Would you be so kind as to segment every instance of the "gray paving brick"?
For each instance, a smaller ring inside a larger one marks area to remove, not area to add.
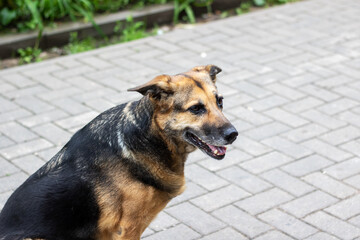
[[[360,158],[355,157],[355,158],[350,159],[336,164],[330,167],[325,169],[326,174],[330,175],[337,179],[342,179],[347,178],[351,176],[360,172]]]
[[[1,135],[0,136],[0,149],[3,148],[10,146],[16,143],[5,136]]]
[[[69,141],[71,136],[72,135],[68,132],[51,123],[47,123],[33,128],[33,131],[37,133],[39,135],[50,141],[56,145],[62,145]]]
[[[257,174],[285,164],[289,162],[293,161],[293,159],[285,155],[278,152],[273,152],[266,154],[250,160],[240,164],[241,167],[247,170],[252,173]]]
[[[273,231],[268,232],[263,235],[260,236],[254,239],[255,240],[290,240],[295,239],[281,232],[273,230]]]
[[[204,194],[208,192],[205,189],[190,181],[187,181],[186,186],[186,188],[183,194],[180,195],[175,198],[172,199],[168,205],[169,206],[173,206],[180,203],[187,201],[196,197]]]
[[[343,199],[348,197],[356,193],[358,191],[353,188],[344,184],[341,182],[331,178],[328,176],[324,174],[318,172],[308,175],[302,179],[306,180],[305,181],[322,190],[338,198]]]
[[[256,128],[251,129],[243,133],[246,135],[251,138],[257,140],[261,140],[270,137],[274,136],[287,131],[290,130],[290,127],[278,122],[271,122],[271,123],[260,126]]]
[[[295,115],[285,111],[279,108],[274,108],[270,110],[265,112],[265,114],[280,122],[284,123],[292,127],[298,127],[304,125],[308,123],[308,121]]]
[[[327,128],[321,126],[317,124],[311,123],[306,125],[281,134],[281,136],[285,137],[290,140],[296,143],[298,143],[309,139],[322,134],[328,131]]]
[[[25,88],[23,88],[16,90],[3,93],[5,94],[3,95],[10,99],[16,99],[21,97],[23,98],[46,92],[48,91],[48,89],[42,86],[36,85]]]
[[[297,100],[303,98],[305,95],[302,93],[284,85],[279,83],[275,83],[265,86],[268,89],[279,95],[291,100]]]
[[[16,99],[16,103],[29,110],[37,114],[49,111],[54,109],[54,106],[51,105],[35,97],[30,96],[28,97],[23,97]]]
[[[257,111],[262,111],[275,107],[280,106],[288,102],[288,100],[282,97],[276,95],[272,95],[272,96],[267,97],[251,103],[247,104],[247,107],[254,109]]]
[[[283,83],[290,87],[296,88],[303,85],[307,84],[306,86],[313,86],[309,84],[312,83],[318,80],[319,78],[320,77],[316,75],[311,73],[306,72],[306,73],[296,76],[288,78],[284,81],[281,82]],[[304,87],[299,88],[303,91],[305,86]],[[310,93],[306,91],[309,95]]]
[[[357,140],[353,140],[355,141],[351,141],[340,146],[343,149],[355,155],[360,157],[360,142]]]
[[[329,115],[333,115],[340,112],[347,110],[354,107],[358,105],[358,102],[351,100],[347,98],[344,98],[337,100],[327,104],[321,106],[317,108],[319,110],[324,113]]]
[[[24,171],[28,174],[32,174],[45,164],[45,162],[38,157],[34,155],[28,155],[18,158],[12,160],[12,163],[18,167],[20,169]]]
[[[255,85],[244,81],[240,82],[237,82],[231,85],[234,87],[238,89],[242,92],[244,92],[244,93],[257,98],[262,98],[271,95],[271,92]]]
[[[350,223],[358,227],[359,229],[360,225],[360,215],[359,215],[355,217],[354,217],[349,220]]]
[[[332,90],[337,93],[342,95],[348,98],[350,98],[356,101],[360,101],[360,91],[356,89],[346,86],[340,86],[333,89]]]
[[[33,115],[32,114],[30,111],[23,109],[18,109],[16,110],[4,113],[1,114],[0,123],[2,123],[15,120],[18,119],[29,116]]]
[[[21,171],[11,163],[0,157],[0,167],[1,165],[0,172],[0,177],[8,176],[12,174]]]
[[[30,128],[38,125],[47,123],[51,122],[64,118],[68,117],[69,115],[63,111],[58,109],[54,109],[54,110],[47,112],[39,114],[38,114],[28,117],[23,118],[18,120],[21,124],[25,126]]]
[[[168,214],[163,211],[161,212],[160,212],[153,222],[152,221],[149,227],[154,230],[156,231],[160,231],[165,230],[169,228],[178,224],[179,224],[179,221],[172,217]]]
[[[345,121],[357,127],[360,127],[360,114],[357,114],[350,111],[347,111],[343,112],[337,116],[339,120]]]
[[[281,206],[281,208],[285,211],[298,218],[302,218],[307,215],[318,210],[320,210],[333,204],[337,202],[338,200],[330,195],[325,193],[321,191],[316,191],[296,199]]]
[[[230,181],[251,193],[258,193],[270,188],[271,186],[270,184],[264,181],[256,176],[249,173],[236,166],[233,166],[233,167],[222,170],[218,172],[218,175],[224,178],[229,181]]]
[[[0,124],[0,132],[1,132],[8,137],[15,141],[19,143],[31,140],[37,138],[38,136],[24,127],[19,124],[15,122],[8,122],[10,123]]]
[[[63,79],[76,76],[87,73],[87,74],[90,72],[94,72],[94,69],[88,66],[82,65],[78,65],[80,66],[75,66],[71,68],[65,70],[57,71],[56,71],[51,74],[58,78]]]
[[[15,146],[13,146],[6,148],[0,150],[0,154],[5,157],[5,158],[10,159],[21,156],[38,151],[44,149],[48,148],[52,146],[52,144],[47,141],[43,139],[37,139],[19,144]]]
[[[99,113],[92,111],[88,112],[86,112],[82,114],[73,116],[68,118],[64,118],[64,119],[56,121],[56,125],[57,124],[63,128],[66,129],[70,129],[75,127],[82,126],[86,124],[98,115]]]
[[[287,76],[284,74],[280,72],[274,71],[259,75],[253,75],[248,76],[248,81],[258,85],[263,86],[272,83],[278,82],[286,78]],[[279,100],[279,99],[280,98],[276,99]]]
[[[329,102],[337,99],[341,97],[340,96],[332,92],[325,89],[311,84],[299,88],[302,89],[300,90],[307,93],[316,98],[318,98],[326,102]]]
[[[307,156],[311,154],[312,152],[311,150],[301,146],[293,143],[286,139],[281,137],[275,136],[276,137],[269,138],[262,141],[260,142],[267,145],[285,154],[295,158],[299,158]]]
[[[70,87],[70,84],[54,77],[48,74],[44,74],[42,75],[36,76],[35,80],[39,83],[40,83],[50,89],[56,90],[59,89]]]
[[[232,240],[244,240],[248,239],[238,232],[234,230],[231,228],[226,228],[224,229],[219,231],[211,234],[199,239],[200,240],[217,240],[221,239]]]
[[[261,234],[267,231],[272,228],[270,226],[262,222],[250,215],[241,210],[236,208],[236,207],[230,205],[230,206],[225,207],[220,209],[213,212],[213,215],[230,225],[239,231],[252,239],[256,236]]]
[[[360,190],[360,174],[358,174],[356,175],[344,180],[347,184],[349,184],[354,187]]]
[[[244,152],[237,149],[232,149],[234,150],[227,151],[224,161],[214,161],[214,159],[208,158],[197,163],[200,165],[211,171],[216,171],[232,166],[236,164],[247,160],[251,158],[252,158],[252,156]]]
[[[317,230],[309,225],[297,219],[292,216],[282,212],[279,210],[274,209],[259,215],[259,218],[271,224],[282,231],[297,239],[301,239],[309,236],[317,232]]]
[[[82,62],[92,67],[93,68],[98,69],[102,69],[112,67],[113,65],[108,62],[93,56],[88,56],[86,57],[82,57],[79,59],[75,59],[78,60],[80,62]]]
[[[336,237],[326,233],[322,232],[319,232],[305,239],[306,240],[339,240],[339,238],[336,238]]]
[[[72,115],[90,111],[91,109],[83,104],[68,97],[64,98],[60,98],[52,101],[52,105],[53,104],[62,110]]]
[[[202,209],[208,212],[212,211],[219,208],[232,203],[240,199],[250,196],[250,194],[242,189],[233,185],[229,185],[229,186],[222,188],[196,198],[190,201],[191,202]],[[228,196],[226,197],[223,196]]]
[[[316,107],[323,104],[323,101],[322,101],[310,96],[309,96],[294,102],[292,102],[283,106],[284,109],[297,114]],[[311,118],[310,120],[312,120]]]
[[[3,112],[5,112],[16,109],[19,107],[11,101],[8,100],[4,98],[0,97],[0,113]]]
[[[352,156],[350,153],[342,151],[342,150],[324,142],[317,139],[312,139],[301,144],[304,146],[325,157],[338,162],[342,161],[351,157]]]
[[[0,178],[0,193],[2,193],[15,190],[17,188],[28,178],[28,175],[27,175],[22,172],[19,172],[6,176]]]
[[[316,85],[326,88],[328,88],[330,89],[353,81],[353,79],[343,75],[337,75],[324,79],[326,80],[318,81],[317,80]]]
[[[262,192],[235,203],[235,205],[244,210],[252,215],[256,215],[262,212],[266,211],[279,205],[292,199],[294,198],[289,194],[279,189],[275,188],[274,188],[263,192]]]
[[[193,229],[203,234],[208,234],[219,230],[227,226],[222,222],[218,220],[210,215],[189,203],[183,203],[166,209],[166,212],[177,219],[185,223]],[[201,219],[201,221],[198,220]]]
[[[354,139],[360,136],[360,130],[357,128],[351,126],[347,126],[347,127],[342,128],[325,134],[320,137],[323,140],[333,145],[336,145],[344,143]]]
[[[264,115],[254,111],[250,108],[248,108],[248,109],[241,106],[242,107],[238,107],[232,110],[232,114],[234,114],[240,118],[254,125],[261,125],[266,123],[271,122],[271,119],[265,116]]]
[[[315,154],[310,156],[309,156],[291,163],[280,168],[294,176],[299,177],[303,176],[310,173],[323,169],[328,166],[333,164],[333,162],[328,160],[325,158]]]
[[[81,88],[85,90],[86,88],[87,87],[79,86],[79,88],[77,87],[69,87],[60,89],[52,90],[54,91],[49,91],[39,94],[37,94],[38,98],[39,98],[45,101],[51,101],[51,103],[54,99],[63,98],[67,98],[72,96],[81,92]],[[84,84],[85,86],[87,85],[85,84]]]
[[[262,174],[261,177],[270,182],[277,187],[282,189],[290,193],[295,196],[301,196],[314,190],[314,188],[306,183],[281,171],[277,169],[275,169]]]
[[[358,204],[360,199],[360,195],[356,195],[356,196],[349,198],[338,203],[332,206],[325,209],[325,211],[331,214],[344,220],[348,219],[357,215],[360,214],[360,205]]]
[[[12,191],[10,191],[6,192],[0,193],[0,209],[2,209],[7,200],[10,196],[12,193]]]
[[[47,161],[51,159],[56,153],[60,151],[63,146],[55,146],[53,147],[47,148],[43,150],[37,151],[33,154],[36,156],[40,158],[45,161]]]
[[[333,118],[327,115],[315,110],[310,110],[301,114],[303,117],[308,119],[314,122],[324,126],[331,129],[335,129],[346,125],[346,122]]]
[[[6,81],[19,88],[22,88],[31,86],[35,85],[35,82],[24,76],[18,73],[12,73],[10,74],[2,75],[2,78],[6,80]]]
[[[191,240],[196,239],[201,235],[183,224],[180,224],[176,226],[171,228],[166,231],[159,232],[153,235],[144,238],[144,240],[169,240],[167,239],[180,240],[187,239]]]
[[[309,223],[326,232],[328,232],[340,238],[341,239],[352,239],[359,236],[360,234],[360,229],[355,227],[332,216],[323,212],[317,212],[305,218],[305,221]]]
[[[187,167],[185,175],[185,176],[194,182],[198,184],[208,190],[213,190],[226,185],[228,184],[228,182],[222,179],[213,173],[195,164],[193,164],[188,166]]]

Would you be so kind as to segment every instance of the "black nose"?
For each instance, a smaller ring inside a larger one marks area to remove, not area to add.
[[[236,129],[232,126],[230,127],[228,127],[224,132],[224,138],[228,143],[229,144],[233,143],[236,139],[238,135],[238,133]]]

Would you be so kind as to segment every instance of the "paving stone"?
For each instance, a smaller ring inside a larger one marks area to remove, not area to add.
[[[261,177],[270,182],[277,187],[282,189],[292,194],[293,195],[298,197],[310,192],[314,190],[314,188],[306,183],[281,171],[277,169],[275,169],[262,174]]]
[[[318,106],[323,104],[323,101],[317,99],[310,96],[309,97],[301,98],[303,99],[293,102],[292,102],[283,106],[284,109],[294,113],[300,113],[310,109],[312,109]],[[311,118],[310,120],[312,120]]]
[[[270,226],[262,222],[250,215],[241,210],[236,208],[236,207],[230,205],[220,209],[213,212],[213,215],[230,225],[245,235],[251,238],[252,239],[256,236],[261,234],[267,231],[272,228]]]
[[[279,95],[291,100],[297,100],[303,98],[305,95],[302,93],[284,85],[279,83],[276,83],[268,85],[265,87],[270,90]]]
[[[358,102],[351,100],[347,98],[343,98],[338,100],[337,100],[321,106],[317,108],[319,110],[324,113],[328,115],[333,115],[340,112],[347,110],[354,107],[358,105]]]
[[[332,206],[325,209],[325,211],[331,214],[344,220],[346,220],[359,214],[360,214],[360,205],[358,204],[360,199],[360,195],[356,195],[356,196],[349,198],[338,203]]]
[[[252,155],[257,156],[258,156],[271,151],[272,149],[269,147],[263,144],[248,138],[241,135],[237,137],[237,139],[233,144],[235,147],[241,149],[246,152]]]
[[[292,127],[299,127],[308,123],[308,121],[301,118],[295,115],[285,111],[279,108],[274,108],[270,110],[265,112],[265,114],[280,122],[284,123]]]
[[[236,164],[247,160],[251,158],[252,158],[252,156],[244,152],[237,149],[232,149],[234,150],[227,151],[224,161],[214,161],[214,159],[208,158],[197,163],[200,165],[211,171],[216,171],[232,166]],[[191,156],[194,154],[190,155]]]
[[[346,111],[341,113],[337,116],[339,120],[345,121],[357,127],[360,127],[360,114],[356,114],[350,111]]]
[[[336,238],[336,237],[326,233],[322,232],[319,232],[305,239],[306,240],[339,240],[339,238]]]
[[[99,114],[99,113],[92,111],[88,112],[86,112],[82,114],[73,116],[71,117],[56,121],[56,125],[57,124],[63,128],[65,129],[69,129],[80,126],[83,126],[89,122]]]
[[[357,191],[353,188],[344,184],[341,182],[331,178],[328,176],[324,174],[318,172],[308,175],[302,179],[306,180],[305,181],[322,190],[338,198],[343,199],[344,199],[356,193]]]
[[[360,227],[360,215],[357,216],[350,219],[349,220],[350,223],[358,227],[359,229]]]
[[[271,224],[282,231],[288,234],[296,239],[301,239],[309,236],[317,232],[317,230],[309,225],[297,219],[292,216],[282,212],[280,210],[274,209],[259,215],[259,218],[270,224]]]
[[[19,143],[31,140],[37,138],[38,136],[24,127],[19,124],[15,122],[8,122],[10,123],[0,124],[0,132],[1,132],[5,135],[18,143]]]
[[[0,193],[8,192],[9,191],[13,191],[21,185],[28,177],[29,176],[21,172],[18,172],[7,176],[5,176],[0,178]]]
[[[312,138],[328,131],[327,128],[326,128],[314,123],[311,123],[306,125],[281,134],[281,136],[285,137],[290,140],[296,143],[298,143]]]
[[[325,169],[326,174],[330,175],[335,178],[338,179],[343,179],[351,176],[360,172],[360,158],[358,158],[356,157],[336,164],[330,167]]]
[[[305,92],[316,98],[318,98],[322,100],[327,102],[335,100],[339,98],[340,98],[340,96],[332,92],[320,87],[318,87],[314,85],[308,85],[301,87],[301,91]]]
[[[343,149],[355,155],[360,157],[360,142],[355,140],[356,141],[352,141],[344,144],[340,146]]]
[[[299,158],[307,156],[311,154],[312,152],[311,150],[301,146],[293,143],[286,139],[277,136],[270,138],[269,138],[262,141],[260,142],[267,145],[277,150],[290,156],[294,158]]]
[[[47,141],[43,139],[37,139],[19,144],[15,146],[13,146],[6,148],[1,149],[0,152],[1,155],[8,159],[12,159],[16,157],[22,156],[31,153],[33,153],[40,150],[48,148],[52,146],[52,144]]]
[[[323,169],[328,166],[333,164],[333,162],[326,159],[325,158],[315,154],[310,156],[309,156],[291,163],[280,168],[294,176],[299,177],[303,176],[310,173]]]
[[[13,191],[10,191],[6,192],[0,193],[0,209],[2,209],[6,202],[9,197],[11,196],[12,192]]]
[[[254,84],[249,83],[244,81],[240,82],[239,82],[232,84],[232,86],[238,89],[242,92],[244,92],[244,93],[257,98],[262,98],[271,95],[271,92],[259,87]]]
[[[187,167],[185,176],[201,186],[208,190],[214,190],[220,187],[224,186],[228,184],[228,182],[222,179],[215,174],[195,164],[194,164],[187,166]]]
[[[38,157],[34,155],[28,155],[18,158],[12,160],[12,163],[25,172],[30,175],[32,174],[45,164],[45,162]]]
[[[54,109],[54,110],[40,114],[37,114],[33,116],[23,118],[18,120],[21,124],[25,126],[30,128],[38,125],[47,123],[51,122],[64,118],[68,117],[69,115],[63,111],[59,109]]]
[[[285,164],[289,162],[293,161],[293,159],[285,155],[278,152],[273,152],[269,153],[253,159],[240,164],[241,167],[247,170],[252,173],[257,174]]]
[[[60,146],[63,145],[70,140],[71,134],[68,132],[51,123],[47,123],[33,128],[33,131],[37,133],[39,135],[50,141],[56,145]]]
[[[312,110],[314,109],[301,113],[301,116],[314,122],[325,127],[332,129],[335,129],[346,125],[348,124],[344,121],[339,120],[335,118],[329,116],[316,110]]]
[[[205,189],[190,181],[187,181],[186,184],[186,188],[183,194],[180,195],[172,199],[168,205],[166,206],[173,206],[180,203],[184,202],[197,197],[204,194],[208,192]]]
[[[260,125],[271,122],[271,119],[260,113],[254,111],[250,108],[245,108],[241,106],[242,107],[238,107],[232,110],[232,114],[236,115],[237,116],[245,121],[257,126]]]
[[[219,230],[227,226],[222,222],[213,217],[209,214],[203,211],[189,203],[183,203],[166,209],[167,214],[168,213],[177,219],[185,223],[193,229],[203,234],[208,234]],[[201,219],[201,221],[198,220]]]
[[[263,192],[262,192],[235,203],[235,205],[244,210],[252,215],[256,215],[262,212],[266,211],[279,205],[292,199],[294,198],[289,194],[279,189],[275,188],[274,188]]]
[[[335,198],[330,195],[325,193],[321,191],[316,191],[296,199],[281,206],[281,208],[292,215],[297,217],[298,218],[302,218],[307,215],[318,210],[320,210],[339,201]]]
[[[344,86],[339,86],[339,87],[332,89],[334,91],[346,97],[346,98],[350,98],[356,101],[360,101],[360,91],[356,89],[350,87]]]
[[[302,145],[325,157],[331,159],[331,160],[339,162],[351,157],[352,155],[349,153],[343,151],[331,145],[317,139],[313,139],[302,143]]]
[[[64,98],[60,98],[53,101],[52,100],[52,104],[53,104],[62,110],[68,113],[69,114],[73,114],[71,115],[82,113],[91,111],[91,109],[83,104],[68,97]]]
[[[0,123],[2,123],[6,122],[11,121],[25,117],[31,116],[33,114],[29,111],[24,109],[18,109],[13,111],[7,112],[2,114],[0,119]]]
[[[153,235],[144,238],[144,240],[169,240],[167,239],[178,240],[188,239],[191,240],[196,239],[201,235],[183,224],[180,224],[176,226],[166,230],[166,231],[159,232]]]
[[[219,208],[232,203],[240,199],[250,196],[250,194],[242,189],[233,185],[228,186],[203,195],[192,200],[190,202],[194,204],[204,210],[208,212],[212,211]],[[226,197],[223,196],[228,196]]]
[[[0,149],[3,148],[10,146],[16,143],[5,136],[1,135],[0,136]]]
[[[356,175],[351,177],[344,180],[345,183],[346,181],[346,183],[351,185],[356,188],[360,190],[360,174],[358,174]]]
[[[290,240],[294,239],[289,236],[284,234],[284,233],[277,231],[271,231],[267,233],[258,237],[253,240]]]
[[[166,213],[167,212],[162,211],[163,212],[160,212],[153,222],[152,221],[149,227],[154,230],[157,231],[162,231],[167,229],[178,224],[180,222]]]
[[[353,81],[354,80],[346,76],[342,75],[337,75],[332,77],[331,77],[321,81],[317,81],[316,84],[317,85],[326,88],[330,89]]]
[[[35,97],[30,96],[28,97],[23,97],[16,99],[16,103],[33,112],[36,114],[46,112],[54,109],[54,106],[51,105],[43,101],[42,101]]]
[[[200,240],[217,240],[221,239],[232,240],[244,240],[248,239],[238,232],[234,230],[231,228],[226,228],[224,229],[219,231],[211,234],[199,239]]]
[[[360,136],[360,130],[357,128],[351,126],[347,126],[347,127],[342,128],[325,134],[320,137],[323,140],[333,145],[336,145],[344,143],[354,139]]]
[[[222,170],[216,173],[220,176],[226,179],[226,180],[230,181],[244,189],[248,192],[253,193],[258,193],[270,188],[271,186],[270,184],[264,181],[258,177],[247,172],[238,167],[234,166],[233,167]]]
[[[277,135],[286,131],[290,130],[290,127],[278,122],[271,122],[271,123],[263,125],[253,129],[247,130],[249,131],[244,132],[244,134],[251,138],[256,140],[260,140]]]
[[[354,226],[340,220],[330,215],[323,212],[317,212],[305,218],[305,221],[309,223],[326,232],[328,232],[332,234],[341,239],[352,239],[359,236],[360,234],[360,229]]]
[[[1,165],[0,172],[0,178],[6,176],[8,176],[12,174],[20,171],[19,169],[9,162],[4,159],[0,157],[0,167]]]

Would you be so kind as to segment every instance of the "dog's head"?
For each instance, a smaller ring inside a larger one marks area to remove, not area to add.
[[[166,136],[167,138],[174,139],[188,145],[197,147],[213,158],[218,159],[223,159],[226,152],[226,145],[230,144],[235,141],[238,133],[232,124],[227,120],[222,111],[223,107],[223,97],[217,90],[215,85],[216,81],[216,75],[222,71],[218,66],[211,65],[196,67],[185,73],[172,76],[166,75],[161,75],[146,84],[128,90],[131,91],[137,91],[144,95],[148,96],[155,106],[154,115],[154,121]]]

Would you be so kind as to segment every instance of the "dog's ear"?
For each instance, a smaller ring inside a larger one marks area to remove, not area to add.
[[[156,99],[159,99],[166,96],[173,94],[173,91],[171,85],[171,77],[168,75],[161,75],[156,77],[152,80],[142,85],[132,88],[128,89],[128,91],[136,91],[142,94],[143,95],[148,95]]]
[[[216,79],[216,75],[222,71],[222,69],[214,65],[208,65],[204,66],[195,67],[191,70],[195,71],[199,71],[198,72],[205,70],[210,76],[211,80],[215,83]]]

